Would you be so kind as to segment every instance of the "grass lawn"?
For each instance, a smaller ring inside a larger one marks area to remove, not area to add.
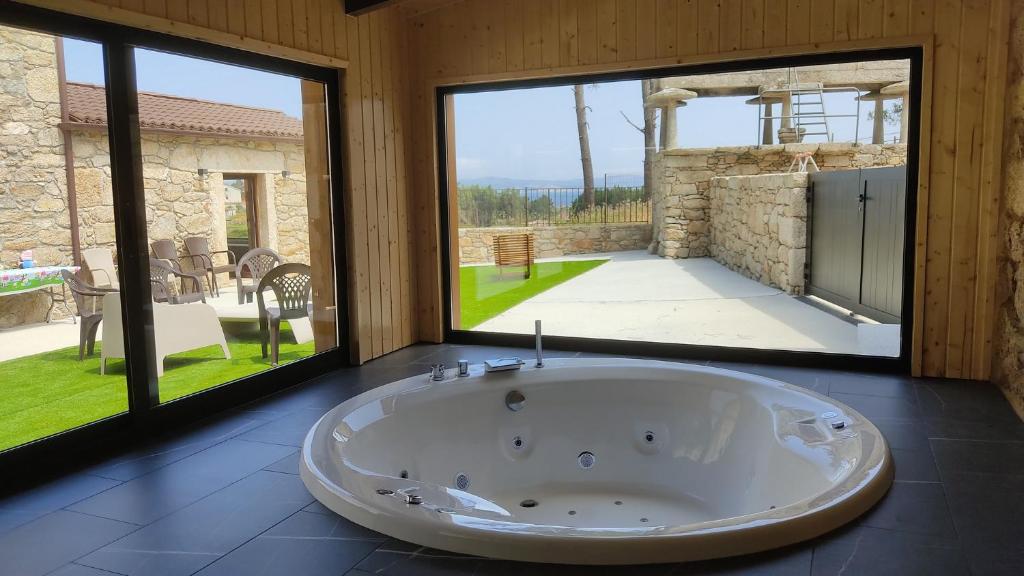
[[[97,343],[95,354],[80,362],[77,358],[77,346],[20,358],[0,363],[0,450],[8,448],[126,411],[128,406],[124,360],[108,360],[106,376],[99,373],[99,353],[102,343]],[[219,346],[208,347],[170,356],[164,362],[165,372],[159,383],[161,401],[165,402],[270,368],[270,360],[261,358],[258,332],[254,326],[225,324],[224,328],[232,358],[225,361]],[[314,354],[314,342],[296,345],[287,326],[283,326],[279,362],[284,363]]]
[[[609,260],[603,259],[596,260],[583,260],[535,263],[531,270],[531,277],[525,280],[522,276],[522,268],[509,268],[502,279],[495,265],[461,267],[459,271],[460,285],[461,329],[470,329],[528,299],[577,276],[595,268]]]

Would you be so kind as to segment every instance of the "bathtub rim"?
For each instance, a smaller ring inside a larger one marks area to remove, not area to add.
[[[887,493],[894,479],[894,469],[888,442],[872,421],[842,402],[803,387],[756,374],[736,370],[677,362],[623,358],[566,358],[549,360],[541,370],[572,366],[591,367],[613,366],[658,367],[698,374],[713,374],[783,389],[824,401],[855,417],[877,440],[872,450],[850,475],[823,491],[777,509],[690,525],[670,526],[674,529],[712,525],[716,526],[666,534],[650,534],[638,529],[631,533],[600,536],[588,533],[586,528],[568,529],[564,536],[512,530],[517,526],[529,526],[521,522],[484,521],[510,527],[502,531],[460,525],[424,515],[395,515],[385,507],[377,506],[336,484],[315,466],[311,454],[313,442],[322,424],[339,412],[348,413],[358,406],[398,393],[426,375],[416,375],[385,384],[352,397],[328,411],[312,427],[303,442],[299,465],[302,481],[317,500],[336,513],[359,525],[397,539],[440,550],[499,559],[533,562],[598,565],[648,564],[703,560],[759,552],[801,542],[822,535],[848,523],[869,510]],[[784,517],[768,517],[823,499],[823,503]]]

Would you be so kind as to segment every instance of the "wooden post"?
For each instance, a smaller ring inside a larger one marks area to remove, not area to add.
[[[456,143],[455,112],[454,95],[450,93],[444,96],[446,148],[446,170],[448,187],[449,241],[449,258],[450,266],[448,273],[450,278],[451,318],[452,329],[461,329],[460,255],[458,195],[456,160]]]
[[[301,84],[303,111],[304,157],[305,162],[310,268],[311,266],[313,315],[311,319],[316,352],[320,352],[337,346],[337,306],[336,302],[331,205],[330,172],[327,145],[326,91],[322,83],[304,80]]]

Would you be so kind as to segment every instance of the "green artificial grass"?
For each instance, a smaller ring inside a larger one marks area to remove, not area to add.
[[[127,387],[124,360],[108,359],[106,376],[99,373],[101,343],[97,342],[94,355],[79,362],[77,346],[0,362],[0,450],[15,446],[126,411],[127,407]],[[160,402],[166,402],[271,368],[269,358],[262,359],[258,332],[253,325],[225,325],[225,333],[232,358],[226,361],[219,346],[207,347],[167,357],[164,362],[164,373],[159,382]],[[314,342],[296,345],[288,327],[284,324],[281,335],[280,364],[314,354]]]
[[[523,267],[508,267],[502,278],[496,266],[467,266],[459,268],[460,282],[460,295],[461,329],[470,329],[528,299],[577,276],[595,268],[608,261],[604,259],[536,263],[532,266],[530,279],[522,278]]]

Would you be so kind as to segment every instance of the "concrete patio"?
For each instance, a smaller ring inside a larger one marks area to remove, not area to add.
[[[545,334],[552,335],[735,347],[892,356],[899,355],[899,326],[855,322],[735,273],[709,258],[666,259],[640,251],[571,256],[561,259],[609,258],[609,262],[538,295],[477,326],[474,330],[513,333],[532,333],[534,319],[543,320]]]

